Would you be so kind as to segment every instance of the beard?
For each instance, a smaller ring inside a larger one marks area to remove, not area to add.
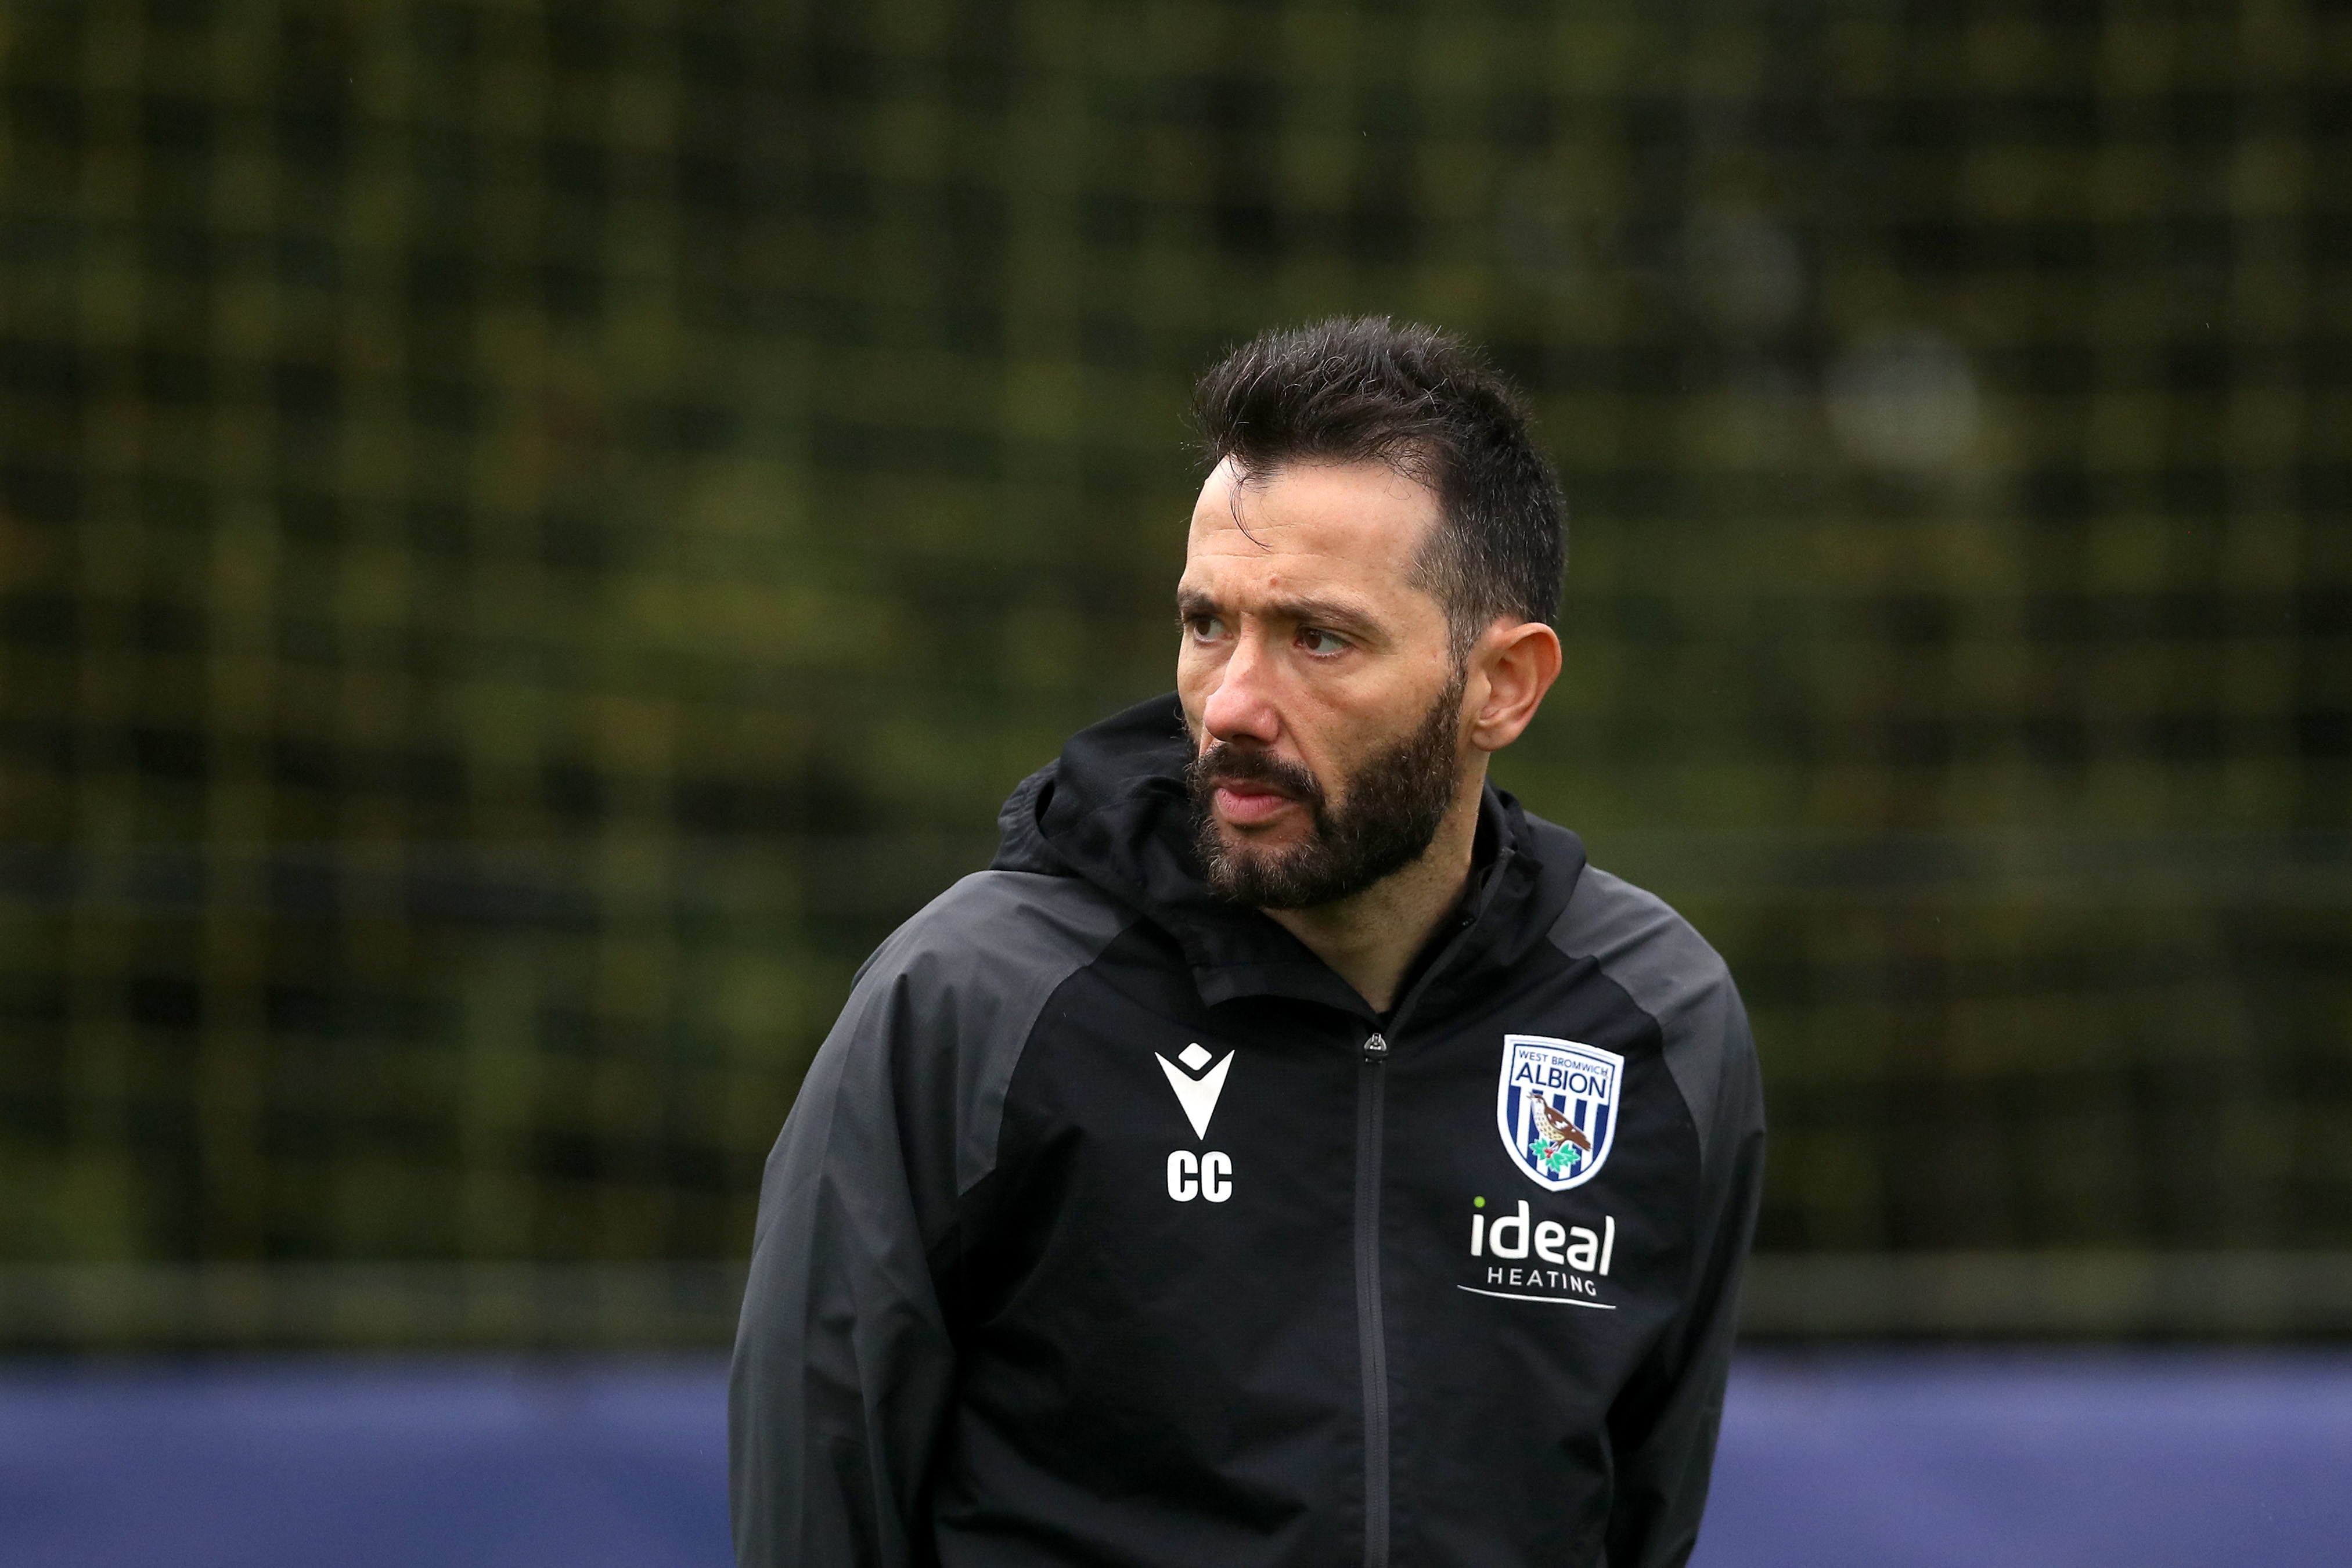
[[[1466,667],[1462,667],[1412,731],[1371,756],[1349,777],[1336,810],[1312,771],[1255,748],[1218,742],[1197,753],[1186,770],[1197,852],[1211,891],[1223,900],[1248,906],[1285,910],[1318,907],[1356,896],[1425,853],[1454,798],[1461,775],[1460,706],[1466,685]],[[1309,831],[1303,841],[1265,850],[1229,841],[1213,813],[1214,789],[1223,781],[1259,781],[1288,794],[1309,812]]]

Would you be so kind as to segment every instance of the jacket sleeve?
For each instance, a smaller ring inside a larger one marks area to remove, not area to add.
[[[961,1260],[976,1242],[966,1223],[996,1165],[1011,1080],[1047,999],[1123,928],[1119,909],[1070,879],[995,870],[963,879],[887,941],[861,973],[838,1022],[819,1051],[767,1165],[730,1378],[729,1472],[740,1568],[900,1568],[930,1561],[926,1485],[953,1395]]]
[[[1610,1429],[1616,1458],[1614,1496],[1606,1541],[1608,1568],[1680,1568],[1695,1548],[1708,1487],[1737,1326],[1738,1289],[1760,1199],[1764,1136],[1760,1082],[1747,1017],[1728,977],[1720,977],[1690,1009],[1664,1020],[1670,1064],[1680,1062],[1677,1077],[1705,1075],[1688,1099],[1706,1115],[1698,1126],[1702,1155],[1693,1264],[1684,1309],[1611,1413]]]
[[[927,1064],[952,1055],[953,1041],[929,1037],[950,1021],[925,1018],[904,974],[886,973],[887,948],[863,975],[837,1024],[819,1051],[765,1168],[751,1267],[730,1378],[730,1480],[737,1559],[742,1568],[897,1568],[924,1560],[918,1527],[924,1474],[950,1395],[954,1358],[932,1260],[952,1228],[955,1191],[953,1096],[943,1105]]]

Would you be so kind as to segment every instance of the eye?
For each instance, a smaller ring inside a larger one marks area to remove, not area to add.
[[[1297,641],[1310,654],[1328,657],[1346,651],[1349,645],[1344,639],[1334,633],[1315,627],[1302,627],[1298,632]]]
[[[1184,617],[1184,624],[1190,634],[1197,640],[1205,642],[1217,640],[1224,635],[1224,628],[1221,617],[1206,614],[1194,614]]]

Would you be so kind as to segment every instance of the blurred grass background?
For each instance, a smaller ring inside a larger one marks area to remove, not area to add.
[[[1572,507],[1565,679],[1500,779],[1696,919],[1742,979],[1766,1066],[1774,1145],[1750,1322],[1768,1333],[2343,1333],[2352,1325],[2352,18],[2342,0],[1914,5],[1879,0],[1247,5],[1166,0],[884,0],[877,5],[17,0],[0,27],[0,1346],[724,1342],[764,1154],[858,961],[898,922],[990,852],[998,800],[1081,723],[1170,685],[1191,376],[1262,326],[1350,310],[1430,319],[1480,340],[1529,389]]]

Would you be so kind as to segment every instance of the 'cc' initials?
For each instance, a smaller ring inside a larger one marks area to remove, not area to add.
[[[1185,1203],[1198,1197],[1211,1203],[1223,1203],[1232,1196],[1232,1159],[1223,1152],[1211,1151],[1196,1155],[1192,1152],[1180,1149],[1170,1154],[1167,1163],[1167,1188],[1170,1198]]]

